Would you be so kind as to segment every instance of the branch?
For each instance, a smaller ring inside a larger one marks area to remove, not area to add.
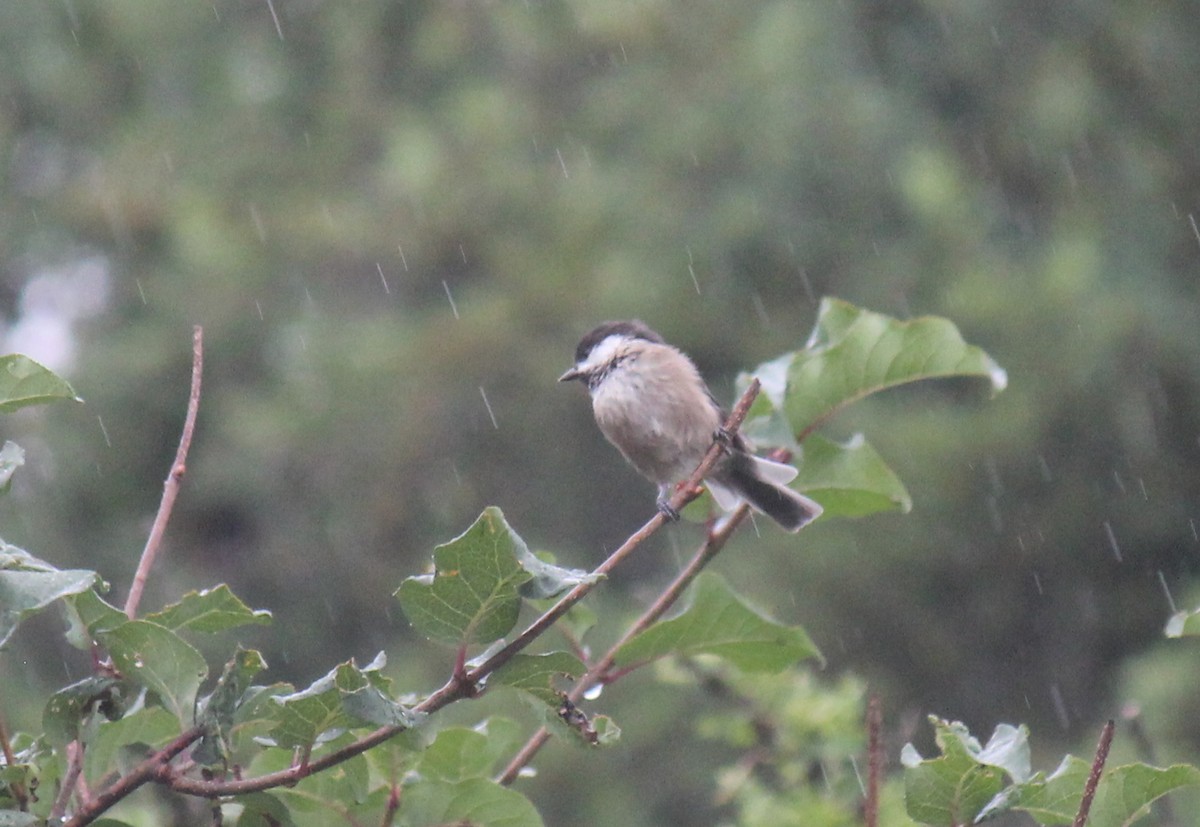
[[[64,827],[82,827],[90,823],[125,797],[147,782],[159,780],[162,774],[168,770],[169,763],[195,741],[202,737],[204,730],[200,727],[193,727],[183,733],[162,749],[152,754],[114,784],[103,791],[76,812],[75,816],[65,823]]]
[[[882,776],[884,755],[882,743],[882,720],[881,703],[877,694],[872,694],[868,701],[867,715],[868,747],[868,774],[864,808],[864,827],[877,827],[879,810],[879,793]]]
[[[307,763],[258,777],[232,780],[204,780],[175,775],[159,776],[175,792],[210,798],[245,794],[296,783],[307,776],[343,762],[384,742],[407,729],[404,725],[390,725],[379,728],[351,744],[321,756]],[[509,644],[469,672],[455,671],[446,683],[413,708],[414,713],[430,714],[458,700],[474,696],[479,681],[497,669],[526,647],[595,587],[597,578],[575,587],[537,619]],[[605,574],[623,560],[642,542],[665,523],[664,514],[657,513],[594,570],[593,574]],[[686,484],[671,498],[671,505],[678,510],[699,496],[699,484],[719,459],[723,449],[715,442]],[[759,381],[753,380],[725,423],[728,433],[736,433],[760,389]],[[721,531],[709,537],[704,548],[715,545],[703,560],[711,558],[745,516],[747,509],[743,507],[733,514]],[[652,617],[643,616],[644,628],[670,607],[660,599],[648,612],[657,611]],[[676,598],[704,564],[700,564],[675,591]],[[589,685],[581,681],[572,700],[578,700]],[[615,648],[602,662],[610,669]],[[677,583],[693,567],[689,566],[677,579]],[[601,677],[598,671],[592,683]]]
[[[724,546],[732,534],[749,513],[749,507],[743,503],[716,531],[709,534],[695,555],[647,610],[633,622],[617,642],[575,684],[566,696],[571,703],[578,702],[591,687],[608,679],[619,650],[630,640],[653,624],[665,614],[702,570]],[[497,779],[498,783],[506,785],[511,783],[549,738],[549,730],[542,726],[530,738]],[[681,509],[698,495],[696,488],[723,450],[719,445],[714,445],[681,493],[688,495],[681,498],[678,493],[670,504],[677,509]],[[737,432],[761,386],[755,378],[735,407],[725,424],[726,431],[731,435]]]
[[[7,767],[11,768],[16,766],[17,762],[4,721],[0,717],[0,752],[3,756]],[[28,807],[28,795],[23,782],[13,780],[8,784],[13,799],[21,812],[26,812]]]
[[[150,569],[158,554],[186,466],[186,461],[194,430],[199,401],[203,360],[202,327],[198,325],[193,328],[193,354],[191,387],[184,425],[174,462],[166,479],[160,505],[139,562],[124,609],[126,616],[130,619],[135,618]]]
[[[1090,774],[1086,782],[1078,811],[1072,827],[1084,827],[1097,789],[1108,754],[1114,734],[1114,721],[1110,719],[1105,725],[1100,736]]]
[[[598,577],[575,587],[528,627],[510,643],[466,675],[468,680],[476,681],[500,667],[525,648],[597,585]],[[700,495],[699,485],[723,454],[724,448],[715,440],[696,470],[671,498],[670,506],[678,512]],[[606,574],[623,560],[640,544],[663,525],[667,518],[658,511],[644,526],[632,535],[602,563],[594,571],[595,576]],[[743,422],[761,387],[756,377],[739,400],[723,426],[730,435],[735,434]]]

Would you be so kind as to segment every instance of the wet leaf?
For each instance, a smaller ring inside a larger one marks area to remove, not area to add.
[[[986,380],[994,393],[1004,389],[1007,382],[1006,373],[982,350],[966,343],[952,321],[934,316],[903,321],[866,310],[840,300],[827,298],[822,301],[814,331],[803,349],[765,363],[752,372],[763,382],[763,396],[771,405],[756,404],[750,414],[755,417],[768,416],[771,408],[785,413],[792,435],[803,437],[846,405],[873,393],[903,384],[927,379],[951,377],[974,377]]]
[[[1029,751],[1025,727],[999,726],[985,748],[972,736],[963,724],[930,717],[936,732],[936,740],[942,756],[923,760],[911,744],[906,745],[900,757],[905,769],[906,808],[909,816],[919,822],[935,825],[968,824],[975,820],[1004,787],[1006,773],[1024,781],[1029,775]]]
[[[194,702],[201,683],[208,673],[206,661],[197,650],[169,629],[146,620],[131,620],[114,628],[97,632],[96,638],[110,654],[114,664],[123,676],[145,687],[156,694],[164,706],[182,722],[190,722],[193,714]]]
[[[533,577],[519,563],[518,550],[529,553],[524,543],[508,525],[499,509],[489,506],[465,533],[434,550],[435,574],[407,578],[396,592],[405,615],[420,633],[432,639],[452,644],[489,643],[506,635],[516,623],[521,605],[519,588]]]
[[[234,595],[227,585],[222,584],[213,588],[186,593],[180,601],[144,618],[174,631],[186,630],[198,632],[213,633],[252,624],[265,625],[271,623],[271,612],[264,610],[251,610],[238,598]]]
[[[542,827],[542,820],[529,800],[519,793],[482,778],[469,778],[462,781],[450,783],[424,779],[404,788],[398,823],[402,827],[423,827],[427,825],[446,825],[469,824],[473,827]]]
[[[805,441],[798,479],[792,485],[818,501],[825,509],[824,516],[860,517],[883,511],[911,511],[911,498],[905,486],[877,452],[858,434],[842,444],[813,434]]]
[[[692,586],[688,605],[678,616],[659,622],[632,639],[619,650],[616,662],[620,666],[652,660],[669,654],[686,655],[709,654],[720,656],[744,671],[776,672],[807,658],[821,658],[820,652],[803,629],[778,623],[743,602],[718,575],[706,572],[700,575]]]
[[[28,357],[18,354],[0,355],[0,413],[9,413],[27,406],[62,400],[81,401],[69,384],[51,371]]]
[[[0,648],[6,644],[21,621],[59,600],[88,590],[102,582],[98,574],[87,570],[59,570],[16,547],[0,541]]]
[[[501,685],[524,691],[541,702],[556,708],[561,704],[562,692],[555,684],[565,677],[574,678],[581,676],[587,669],[575,655],[560,651],[536,655],[518,654],[488,677],[488,687]]]
[[[507,760],[520,746],[525,737],[522,730],[512,719],[492,717],[475,728],[453,727],[443,729],[421,755],[418,771],[425,777],[448,782],[455,782],[474,777],[479,778],[487,777],[494,773],[501,762]]]
[[[414,726],[420,717],[387,695],[388,682],[380,672],[386,662],[382,652],[372,663],[360,669],[353,660],[343,663],[305,689],[291,694],[275,696],[270,700],[280,708],[278,722],[270,732],[277,746],[309,748],[319,741],[335,737],[348,728],[368,724]]]
[[[226,665],[212,692],[199,701],[196,719],[198,724],[204,727],[205,734],[192,753],[193,760],[203,764],[214,764],[227,760],[231,751],[229,743],[229,732],[233,725],[236,713],[256,675],[266,668],[266,663],[259,652],[238,647],[233,658]]]

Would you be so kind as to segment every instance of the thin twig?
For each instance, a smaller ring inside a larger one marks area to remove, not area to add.
[[[162,498],[136,571],[124,609],[126,616],[131,619],[135,617],[150,570],[158,554],[186,466],[186,461],[194,430],[200,395],[203,358],[202,327],[198,325],[193,328],[193,353],[191,387],[185,420],[175,458],[164,484]]]
[[[1115,726],[1111,718],[1105,725],[1100,737],[1090,773],[1086,783],[1077,814],[1073,823],[1073,827],[1084,827],[1094,797],[1097,789],[1113,738]]]
[[[53,803],[48,815],[48,822],[53,823],[61,821],[63,816],[66,812],[78,778],[82,770],[83,760],[83,751],[79,740],[74,740],[67,744],[67,769],[61,782],[60,790]]]
[[[868,773],[864,812],[864,827],[877,827],[879,806],[879,792],[882,775],[884,756],[882,742],[882,715],[880,701],[878,695],[872,694],[868,701],[867,713],[868,755]]]
[[[4,721],[0,718],[0,746],[5,762],[5,766],[11,769],[16,766],[16,759]],[[26,813],[28,806],[28,796],[23,782],[13,780],[9,785],[10,792],[20,811]]]
[[[230,795],[241,795],[295,783],[310,775],[343,762],[384,742],[407,729],[403,724],[382,727],[339,749],[316,758],[307,764],[252,778],[229,780],[204,780],[168,774],[159,778],[176,792],[211,798]],[[430,714],[456,701],[477,694],[478,682],[505,663],[527,646],[592,589],[601,578],[594,578],[577,586],[537,619],[510,644],[469,672],[451,676],[447,683],[412,708],[417,714]],[[593,574],[605,574],[631,553],[633,549],[664,523],[665,517],[659,512],[594,570]],[[714,445],[688,482],[671,500],[672,507],[680,510],[699,495],[697,486],[719,458],[722,450],[719,445]],[[758,381],[754,379],[724,425],[732,435],[739,428],[760,388]],[[721,544],[745,515],[744,507],[733,514],[719,535]]]
[[[590,688],[609,679],[619,650],[631,639],[659,619],[673,604],[704,567],[720,550],[734,530],[745,518],[750,510],[743,504],[728,517],[725,523],[717,532],[710,534],[692,559],[648,609],[643,612],[626,630],[618,641],[574,684],[566,696],[572,703],[578,702]],[[497,783],[506,785],[512,783],[520,772],[549,739],[550,733],[546,727],[541,727],[534,733],[497,778]]]

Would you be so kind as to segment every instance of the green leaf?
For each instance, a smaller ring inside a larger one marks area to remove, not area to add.
[[[434,554],[435,574],[406,578],[396,593],[405,615],[420,633],[432,639],[457,645],[492,642],[506,635],[515,625],[521,605],[519,587],[532,577],[518,562],[518,549],[528,551],[523,541],[508,525],[499,509],[489,506],[466,532],[448,543],[436,548]]]
[[[44,823],[42,819],[32,813],[13,811],[0,812],[0,827],[33,827]]]
[[[967,824],[973,822],[998,794],[1003,786],[1006,773],[1023,782],[1029,776],[1029,752],[1025,727],[998,726],[986,747],[982,747],[961,723],[944,721],[930,716],[936,732],[936,740],[942,754],[939,758],[924,760],[909,743],[902,752],[901,760],[905,767],[906,808],[909,816],[919,822],[934,825]]]
[[[0,493],[4,493],[9,489],[12,477],[17,469],[24,464],[24,451],[18,444],[6,440],[0,450]]]
[[[385,662],[381,652],[372,663],[361,669],[351,660],[340,665],[305,689],[291,694],[275,696],[272,700],[281,710],[278,722],[270,734],[278,746],[309,748],[319,740],[338,736],[347,728],[362,724],[414,726],[420,717],[387,696],[387,681],[380,672]]]
[[[691,589],[689,603],[680,615],[656,624],[630,640],[617,653],[616,663],[621,666],[652,660],[669,654],[688,655],[709,654],[718,655],[744,671],[777,672],[809,657],[821,658],[820,653],[803,628],[781,625],[743,602],[718,575],[706,571],[698,577]]]
[[[489,687],[501,685],[524,691],[539,701],[555,708],[562,704],[562,693],[555,684],[562,677],[576,678],[585,673],[586,667],[575,655],[560,651],[536,655],[518,654],[494,672],[488,679]]]
[[[1158,768],[1143,764],[1132,764],[1109,769],[1102,776],[1087,819],[1089,827],[1126,827],[1149,813],[1151,804],[1163,795],[1186,786],[1200,785],[1200,768],[1188,765],[1177,765],[1165,768]],[[1043,779],[1040,774],[1027,783],[1013,786],[981,813],[979,817],[992,816],[1011,809],[1025,811],[1042,824],[1069,824],[1073,822],[1080,804],[1085,783],[1091,772],[1090,763],[1073,756],[1067,756],[1051,775]]]
[[[93,588],[65,600],[66,612],[70,627],[66,635],[69,642],[78,649],[89,650],[97,634],[104,630],[109,630],[128,622],[128,617],[123,612],[100,597]]]
[[[96,712],[111,720],[120,718],[134,695],[141,692],[128,683],[111,676],[90,676],[55,692],[48,701],[43,711],[43,727],[47,739],[50,743],[60,746],[79,738],[84,719]]]
[[[0,541],[0,649],[6,644],[21,621],[63,598],[83,592],[102,582],[98,574],[87,570],[59,570],[16,547]]]
[[[244,649],[239,646],[233,658],[226,664],[214,690],[198,703],[197,723],[205,728],[205,734],[192,753],[193,759],[199,763],[209,765],[227,761],[232,750],[229,741],[229,731],[234,723],[235,714],[246,696],[254,677],[266,667],[266,662],[258,651]]]
[[[364,755],[357,755],[343,761],[325,771],[313,774],[299,781],[296,785],[273,790],[273,794],[286,805],[293,819],[300,825],[357,824],[365,823],[352,818],[346,818],[348,808],[365,800],[369,796],[371,782],[369,765]],[[259,753],[250,765],[249,775],[256,776],[285,770],[294,764],[295,756],[289,751],[267,750]],[[323,743],[320,750],[313,752],[312,758],[346,747],[354,741],[353,736],[344,733]],[[372,818],[367,824],[379,824],[378,818]]]
[[[443,729],[421,755],[418,770],[423,777],[448,782],[455,782],[470,778],[480,778],[490,776],[500,762],[507,759],[524,741],[520,726],[510,719],[492,717],[476,728],[454,727]]]
[[[186,630],[198,632],[213,633],[252,624],[265,625],[271,622],[271,612],[264,610],[251,610],[238,598],[234,595],[227,585],[222,584],[214,588],[186,593],[180,601],[144,618],[174,631]]]
[[[482,778],[469,778],[459,782],[451,783],[429,780],[420,780],[404,788],[398,822],[399,827],[429,827],[433,825],[469,824],[473,827],[542,827],[543,823],[535,808],[522,794]]]
[[[145,707],[118,720],[101,723],[88,743],[84,756],[84,773],[88,781],[94,783],[116,769],[116,759],[119,749],[136,744],[142,744],[158,749],[180,734],[180,723],[172,714],[160,707]]]
[[[843,444],[812,434],[805,441],[798,479],[793,485],[819,502],[825,509],[825,516],[860,517],[879,512],[898,510],[907,513],[912,507],[911,497],[902,482],[862,435],[856,435]]]
[[[75,401],[81,401],[67,382],[40,364],[20,354],[0,355],[0,413],[10,413],[23,407],[65,399]]]
[[[95,637],[108,651],[115,665],[123,676],[140,684],[155,693],[166,708],[182,722],[191,720],[197,692],[208,671],[204,658],[197,650],[169,629],[147,620],[131,620],[111,629],[99,631]]]
[[[273,825],[277,827],[296,827],[289,809],[275,793],[259,792],[237,797],[235,801],[244,807],[236,823],[241,827],[260,827],[264,825]]]
[[[983,350],[965,343],[955,325],[944,318],[926,317],[903,321],[862,309],[841,300],[826,298],[821,304],[816,325],[804,349],[761,366],[769,383],[766,395],[779,407],[780,400],[794,434],[804,436],[846,405],[875,392],[919,380],[948,377],[979,377],[988,380],[994,393],[1003,390],[1007,382],[1006,373]],[[787,371],[782,395],[778,376],[785,364]]]
[[[1165,637],[1176,638],[1186,636],[1195,636],[1200,635],[1200,609],[1189,610],[1183,610],[1176,613],[1169,619],[1164,630]]]

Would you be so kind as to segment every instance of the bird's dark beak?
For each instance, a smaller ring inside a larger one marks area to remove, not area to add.
[[[583,374],[574,366],[560,376],[557,381],[561,382],[575,380],[582,378]]]

